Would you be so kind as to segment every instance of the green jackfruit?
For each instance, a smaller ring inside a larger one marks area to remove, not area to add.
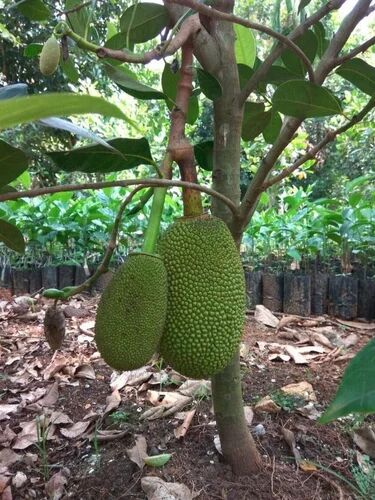
[[[203,216],[196,218],[183,218],[173,224],[167,231],[161,241],[159,250],[167,270],[168,278],[168,303],[166,323],[160,346],[160,353],[171,366],[185,376],[196,378],[204,378],[212,375],[224,368],[232,358],[240,342],[245,316],[245,286],[243,270],[238,251],[229,230],[223,221],[213,217]]]
[[[144,366],[158,349],[158,345],[164,328],[167,305],[167,277],[165,267],[160,257],[150,254],[140,253],[130,255],[126,261],[117,271],[109,284],[105,289],[99,303],[96,317],[95,338],[98,349],[106,363],[117,370],[132,370]]]
[[[52,75],[56,70],[58,66],[60,59],[60,47],[59,43],[55,37],[51,36],[44,44],[42,50],[40,54],[39,67],[42,74],[46,76]]]

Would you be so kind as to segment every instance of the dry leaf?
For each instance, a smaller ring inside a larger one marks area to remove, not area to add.
[[[188,411],[185,416],[183,423],[175,429],[174,430],[174,434],[177,439],[179,439],[183,438],[186,434],[190,426],[194,416],[196,412],[195,408],[194,410]]]
[[[56,428],[53,424],[49,425],[48,419],[44,416],[42,416],[28,422],[20,422],[19,426],[21,427],[22,431],[18,434],[15,442],[12,446],[13,449],[25,449],[30,446],[34,444],[38,441],[38,424],[40,427],[40,433],[45,433],[47,441],[53,439],[54,433]]]
[[[130,433],[130,431],[128,430],[100,430],[95,433],[90,435],[89,438],[91,440],[95,439],[99,442],[108,442],[120,439],[124,437]]]
[[[82,435],[87,429],[91,423],[90,421],[86,421],[86,422],[81,421],[76,423],[69,427],[63,428],[60,429],[61,434],[65,437],[69,439],[74,439]]]
[[[295,316],[291,315],[289,316],[285,316],[280,319],[277,326],[276,331],[277,332],[287,325],[300,321],[300,319]]]
[[[11,486],[7,486],[4,490],[2,494],[1,500],[13,500],[12,492],[11,490]]]
[[[91,380],[95,380],[96,378],[95,372],[92,366],[90,365],[85,363],[77,367],[76,372],[75,370],[74,376],[77,378],[83,378]]]
[[[16,433],[10,428],[9,424],[8,424],[5,429],[0,436],[0,445],[2,445],[4,447],[8,447],[16,436]]]
[[[217,434],[215,434],[213,440],[215,448],[218,452],[218,453],[222,455],[222,448],[220,438],[221,437]]]
[[[147,457],[147,443],[145,437],[142,435],[137,435],[135,440],[135,444],[132,448],[126,449],[126,453],[131,461],[137,464],[140,469],[144,469],[143,468],[145,464],[143,459]]]
[[[121,402],[121,396],[118,390],[116,388],[112,393],[111,395],[106,398],[106,403],[107,405],[104,411],[104,415],[110,412],[114,409],[118,408]]]
[[[58,425],[65,424],[72,424],[73,422],[68,415],[63,413],[59,411],[56,411],[52,413],[50,419],[51,423]]]
[[[281,430],[285,440],[289,446],[295,458],[297,468],[302,460],[300,453],[296,446],[295,436],[293,432],[288,429],[284,428],[283,426]]]
[[[279,325],[279,320],[273,315],[271,311],[264,306],[262,305],[256,305],[254,314],[254,318],[259,322],[267,326],[269,326],[275,328]]]
[[[353,333],[346,337],[347,338],[342,339],[343,342],[345,347],[348,348],[353,346],[357,344],[359,339],[358,337],[359,336],[354,333]]]
[[[362,452],[374,459],[375,457],[375,435],[374,431],[370,428],[365,426],[355,432],[354,431],[353,439],[356,445],[360,448]]]
[[[123,372],[119,374],[114,372],[111,377],[111,381],[110,385],[112,390],[119,390],[127,385],[131,385],[131,386],[140,384],[148,380],[152,376],[152,372],[150,372],[148,367],[143,367],[137,370],[127,371]]]
[[[281,409],[268,395],[257,402],[254,408],[255,410],[256,411],[270,413],[277,413],[282,410]]]
[[[83,333],[90,336],[94,336],[95,321],[94,320],[90,320],[82,323],[79,325],[79,330]]]
[[[17,489],[22,488],[20,487],[24,486],[28,479],[25,473],[18,471],[14,477],[12,479],[12,485]]]
[[[8,448],[7,448],[0,450],[0,466],[3,467],[8,467],[22,459],[21,455],[16,453],[12,450]]]
[[[34,390],[26,393],[22,393],[20,394],[22,402],[21,405],[23,407],[27,405],[35,402],[42,398],[45,394],[47,390],[47,389],[43,387],[39,387]]]
[[[375,323],[364,323],[356,321],[350,321],[346,320],[336,319],[337,322],[343,325],[353,328],[357,329],[370,330],[375,330]]]
[[[63,356],[57,356],[45,369],[43,372],[43,376],[44,380],[48,380],[50,379],[57,373],[67,366],[69,360],[67,357]]]
[[[141,486],[146,495],[148,500],[191,500],[194,498],[191,492],[188,487],[183,484],[179,483],[169,483],[164,481],[160,478],[155,476],[146,476],[141,479]]]
[[[46,492],[50,500],[59,500],[65,493],[65,485],[67,485],[69,472],[68,469],[65,468],[53,475],[46,484],[45,487]]]
[[[298,383],[287,384],[289,385],[283,386],[280,390],[284,393],[302,397],[307,401],[316,401],[317,399],[313,387],[308,381],[302,381]]]
[[[1,475],[0,473],[0,494],[2,494],[6,488],[10,480],[10,477],[5,475]]]
[[[313,472],[317,470],[318,470],[314,463],[311,462],[307,460],[301,460],[298,465],[301,470],[305,472]]]
[[[19,407],[19,404],[0,404],[0,421],[5,420],[11,418],[7,415],[10,413],[16,413]]]
[[[59,395],[59,386],[58,382],[55,382],[49,389],[46,395],[36,403],[42,407],[49,407],[55,405],[58,399]]]
[[[308,360],[300,353],[298,349],[293,346],[289,345],[285,345],[284,347],[287,353],[292,357],[294,362],[297,364],[307,364],[308,362]]]

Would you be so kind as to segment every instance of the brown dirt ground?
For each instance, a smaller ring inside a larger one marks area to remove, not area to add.
[[[124,438],[99,445],[99,459],[95,454],[94,444],[86,439],[68,440],[59,434],[56,440],[48,444],[48,461],[54,473],[65,467],[70,471],[63,498],[83,499],[146,499],[141,487],[141,478],[146,475],[157,475],[166,481],[185,483],[201,500],[216,499],[238,500],[245,499],[309,499],[320,500],[355,498],[349,487],[339,478],[322,470],[306,472],[297,469],[291,452],[280,431],[284,426],[295,433],[298,448],[303,458],[317,462],[352,481],[351,469],[355,463],[355,448],[350,427],[341,422],[323,426],[293,411],[282,411],[277,414],[255,413],[251,429],[262,423],[266,432],[264,436],[254,438],[265,462],[261,473],[251,477],[239,478],[233,476],[228,466],[223,463],[214,445],[214,436],[217,432],[214,425],[210,399],[196,403],[197,412],[184,440],[177,441],[173,434],[176,423],[172,417],[150,421],[139,421],[140,412],[150,405],[134,391],[125,393],[121,391],[122,399],[119,409],[129,415],[126,423],[113,424],[107,416],[103,421],[101,429],[125,428],[129,431]],[[323,409],[333,396],[347,361],[337,363],[330,361],[322,364],[296,365],[292,362],[270,362],[256,347],[256,341],[276,341],[274,330],[262,326],[249,315],[244,340],[250,347],[250,359],[243,363],[244,404],[253,406],[258,399],[289,383],[306,380],[312,384],[318,398],[317,409]],[[103,409],[111,391],[109,386],[112,370],[101,362],[94,362],[96,380],[78,379],[78,385],[60,384],[59,398],[53,409],[63,411],[75,422],[80,421],[91,410]],[[43,338],[40,321],[27,326],[28,335],[40,335],[37,348],[18,362],[5,367],[9,350],[9,339],[26,329],[25,322],[21,322],[15,317],[7,317],[0,333],[0,404],[9,403],[16,397],[19,386],[9,380],[23,361],[39,359],[43,368],[51,361],[51,352]],[[26,485],[18,489],[12,487],[13,499],[47,498],[39,459],[33,464],[18,462],[10,466],[10,472],[24,471],[28,478]],[[172,459],[161,469],[145,468],[141,471],[128,457],[124,449],[133,446],[135,434],[143,434],[147,441],[149,454],[172,453]],[[27,408],[22,408],[8,420],[0,422],[0,435],[8,423],[14,432],[20,431],[19,422],[30,420],[32,414]],[[38,377],[21,390],[50,386],[51,382]],[[76,336],[77,321],[69,320],[68,343]],[[361,339],[351,351],[356,351],[368,340],[369,332],[357,331]],[[34,445],[20,453],[38,453]],[[92,345],[85,350],[91,355],[95,350]],[[5,334],[6,344],[2,343],[1,333]]]

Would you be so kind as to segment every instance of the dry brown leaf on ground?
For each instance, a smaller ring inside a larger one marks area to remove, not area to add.
[[[353,333],[342,339],[343,342],[345,347],[348,348],[353,346],[357,344],[359,339],[358,335],[354,333]]]
[[[146,419],[151,420],[171,415],[182,410],[185,406],[193,401],[193,396],[191,395],[186,396],[178,392],[162,392],[150,390],[147,393],[147,398],[155,407],[145,411],[141,416],[141,419]]]
[[[26,483],[28,479],[25,473],[21,471],[17,471],[15,476],[12,479],[12,485],[17,489],[22,488]]]
[[[43,397],[47,391],[48,390],[44,387],[39,387],[31,391],[24,393],[20,393],[21,401],[21,407],[24,407],[30,404],[34,403]]]
[[[12,492],[11,487],[12,486],[7,486],[4,490],[2,494],[1,500],[13,500]]]
[[[191,500],[195,497],[193,495],[187,486],[181,483],[170,483],[166,482],[160,478],[155,476],[146,476],[141,479],[141,486],[146,495],[148,500]]]
[[[93,368],[90,364],[84,363],[76,368],[74,375],[75,378],[83,378],[91,380],[95,380],[96,378],[95,372]]]
[[[366,323],[355,321],[336,319],[336,322],[343,325],[347,326],[351,328],[366,330],[375,330],[375,322],[370,323]]]
[[[58,355],[43,371],[43,379],[45,380],[49,380],[57,373],[67,366],[69,362],[69,358],[64,356],[65,355]]]
[[[58,399],[59,395],[59,386],[58,382],[54,382],[49,388],[47,393],[44,397],[40,399],[35,403],[32,404],[39,408],[46,407],[50,407],[55,405]],[[30,410],[31,405],[27,406]]]
[[[131,386],[140,384],[148,380],[152,376],[152,372],[148,369],[150,368],[146,366],[139,369],[130,371],[120,372],[122,373],[114,372],[112,373],[110,385],[112,390],[120,390],[127,385],[131,385]]]
[[[308,364],[308,361],[304,355],[300,353],[300,352],[296,347],[289,345],[285,345],[284,347],[286,352],[292,357],[295,364]]]
[[[4,448],[4,449],[0,451],[0,467],[8,467],[22,459],[22,455],[18,454],[12,450],[8,448]]]
[[[4,447],[9,447],[11,443],[16,436],[16,433],[10,428],[10,424],[8,424],[5,428],[0,435],[0,445]]]
[[[9,414],[17,412],[18,409],[20,405],[18,404],[0,404],[0,421],[10,419]]]
[[[275,328],[279,325],[279,320],[274,316],[272,312],[264,306],[262,305],[256,305],[254,315],[255,320],[265,325],[270,327]]]
[[[25,422],[20,422],[19,425],[21,427],[22,431],[18,433],[15,441],[12,446],[13,449],[25,449],[34,444],[43,436],[47,440],[54,439],[54,434],[56,429],[56,425],[50,424],[47,416],[41,415],[43,416],[35,418],[31,421]]]
[[[321,333],[314,331],[308,333],[311,340],[312,341],[320,344],[330,349],[333,349],[334,347],[330,340],[324,335]]]
[[[108,414],[110,412],[115,409],[120,405],[121,401],[121,396],[118,390],[116,388],[106,399],[106,407],[104,411],[104,415]]]
[[[180,439],[184,437],[188,431],[196,411],[195,409],[194,409],[187,412],[186,413],[183,423],[181,425],[174,429],[174,434],[177,439]]]
[[[0,474],[0,494],[2,494],[6,488],[9,483],[11,478],[9,476],[2,474]]]
[[[291,324],[296,323],[300,321],[300,319],[293,315],[289,315],[291,316],[285,316],[280,319],[276,328],[276,333],[278,332],[284,327]]]
[[[60,433],[65,437],[69,439],[74,439],[81,436],[88,428],[90,426],[91,422],[92,421],[79,421],[81,422],[77,422],[71,426],[63,428],[60,429]]]
[[[135,438],[135,445],[131,448],[126,449],[126,452],[130,460],[136,464],[137,464],[140,469],[144,469],[143,468],[145,464],[144,460],[147,456],[147,441],[143,435],[137,435]]]
[[[83,333],[92,337],[94,336],[95,321],[93,320],[89,320],[91,321],[86,321],[81,323],[79,326],[79,330]]]
[[[294,433],[290,430],[285,428],[286,427],[282,427],[281,429],[283,437],[290,448],[294,456],[296,463],[297,467],[299,467],[299,465],[302,460],[301,455],[298,449],[297,449],[295,437]]]
[[[51,423],[57,425],[72,424],[73,422],[68,415],[60,411],[55,411],[51,414],[50,419]]]
[[[375,457],[375,433],[369,426],[365,426],[355,432],[354,431],[353,439],[356,445],[360,448],[362,452],[374,459]]]
[[[50,500],[59,500],[65,493],[65,487],[68,482],[68,478],[70,473],[68,469],[65,468],[60,471],[54,474],[45,485],[45,490],[47,495]]]
[[[114,441],[122,438],[130,434],[130,430],[99,430],[98,432],[92,433],[88,436],[89,440],[96,440],[101,443]]]

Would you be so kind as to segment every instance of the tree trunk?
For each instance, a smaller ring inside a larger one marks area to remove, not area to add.
[[[214,102],[214,119],[215,123],[213,185],[214,189],[224,194],[237,204],[240,200],[240,147],[243,110],[235,105],[236,97],[239,92],[239,86],[237,66],[234,53],[234,37],[233,28],[230,23],[218,22],[213,32],[219,35],[215,37],[220,50],[221,70],[218,76],[223,90],[222,96]],[[231,466],[234,473],[238,475],[248,475],[257,471],[261,464],[261,459],[246,423],[244,415],[238,351],[227,367],[212,378],[212,389],[215,414],[224,458]],[[238,246],[241,242],[242,234],[227,207],[215,198],[212,202],[213,214],[223,219],[228,225]],[[222,2],[223,11],[231,2]],[[220,8],[220,2],[216,2],[216,8]]]

